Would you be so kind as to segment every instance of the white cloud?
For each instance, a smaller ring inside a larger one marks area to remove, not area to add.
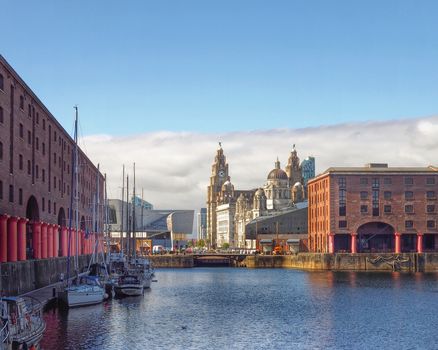
[[[113,198],[121,196],[122,176],[122,164],[126,165],[130,174],[130,185],[132,186],[132,164],[136,162],[136,188],[138,194],[144,187],[144,197],[158,208],[187,209],[198,209],[206,203],[206,191],[218,141],[222,141],[225,154],[229,164],[231,179],[237,189],[247,189],[263,186],[268,173],[273,167],[277,155],[284,167],[294,143],[301,159],[309,155],[316,156],[317,172],[321,172],[332,166],[359,166],[371,162],[379,162],[388,163],[393,166],[426,166],[430,164],[438,165],[438,116],[428,118],[347,124],[300,129],[280,129],[216,134],[181,132],[156,132],[126,137],[115,137],[107,135],[95,135],[86,137],[80,141],[85,146],[85,150],[92,161],[101,164],[101,171],[107,173],[109,196]]]

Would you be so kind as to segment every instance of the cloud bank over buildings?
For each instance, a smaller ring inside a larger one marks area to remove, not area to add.
[[[385,162],[392,166],[415,166],[438,165],[438,116],[433,117],[377,122],[354,123],[299,129],[274,129],[232,132],[223,134],[187,132],[154,132],[124,137],[115,137],[107,135],[97,135],[84,137],[79,143],[93,161],[100,163],[102,172],[106,173],[108,178],[108,190],[110,198],[120,198],[122,182],[122,164],[125,164],[130,177],[130,186],[132,192],[132,163],[136,162],[136,190],[139,195],[144,187],[144,198],[154,204],[156,208],[195,209],[205,206],[206,190],[211,172],[211,166],[220,140],[229,164],[231,179],[236,189],[252,189],[263,185],[278,155],[283,169],[294,143],[301,160],[310,155],[316,157],[316,174],[331,166],[359,166],[371,162]]]

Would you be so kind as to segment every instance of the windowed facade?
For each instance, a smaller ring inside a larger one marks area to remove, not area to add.
[[[435,177],[428,177],[426,180],[426,184],[429,185],[434,185],[436,184],[436,180]]]
[[[436,227],[436,223],[435,220],[428,220],[427,223],[427,228],[434,228]]]
[[[368,198],[368,192],[366,191],[362,191],[361,190],[360,195],[361,200],[367,200]]]
[[[435,213],[435,205],[427,205],[426,212],[429,213]]]
[[[387,200],[391,200],[392,198],[392,192],[390,191],[384,191],[384,199]]]
[[[404,182],[405,185],[413,185],[414,183],[414,181],[412,177],[405,177]]]
[[[361,213],[368,213],[368,206],[366,205],[361,205],[361,211],[360,209]]]
[[[406,220],[405,223],[405,228],[408,229],[412,229],[414,226],[414,224],[412,220]]]
[[[405,213],[412,214],[414,213],[414,206],[412,205],[405,205]]]
[[[391,205],[384,205],[384,213],[385,213],[387,214],[392,212],[392,210]]]
[[[4,78],[2,74],[0,74],[0,90],[4,91]]]
[[[413,200],[414,198],[414,193],[411,191],[405,191],[405,200]]]
[[[436,196],[435,191],[427,191],[426,195],[427,197],[427,199],[436,199]]]

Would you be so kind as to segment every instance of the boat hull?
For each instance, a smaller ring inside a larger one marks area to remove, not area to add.
[[[114,286],[114,290],[117,296],[121,297],[124,296],[138,296],[143,294],[144,289],[143,285],[139,284],[132,285],[130,284],[126,284],[122,285]]]
[[[104,296],[104,289],[97,291],[89,291],[85,292],[79,291],[71,291],[67,290],[59,292],[58,297],[69,307],[75,307],[91,305],[98,304],[103,302]]]

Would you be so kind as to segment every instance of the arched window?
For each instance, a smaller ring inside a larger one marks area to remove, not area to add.
[[[3,90],[4,90],[4,78],[2,74],[0,74],[0,89]]]

